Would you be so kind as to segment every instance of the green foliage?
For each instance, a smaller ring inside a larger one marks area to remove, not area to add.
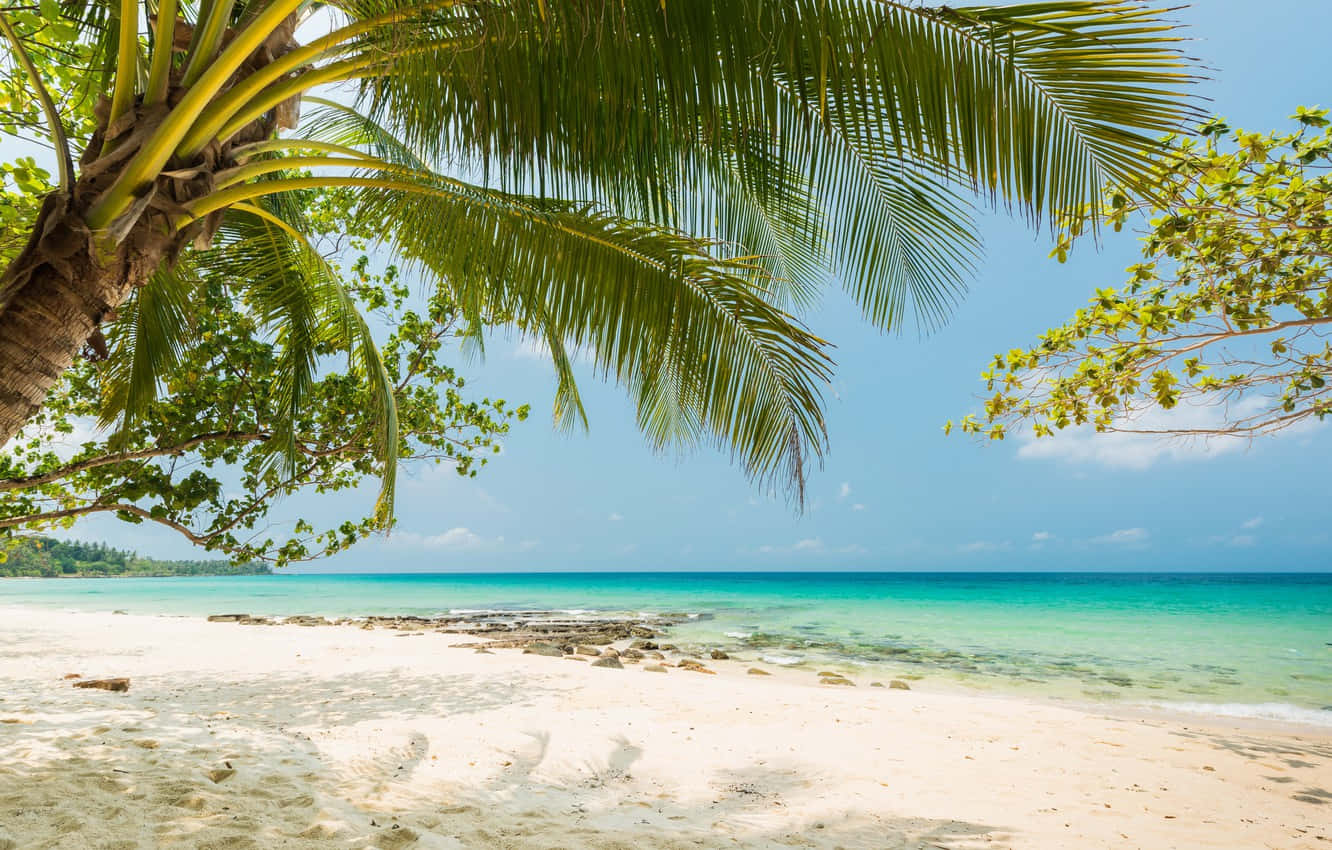
[[[180,576],[258,575],[272,572],[267,565],[252,563],[237,564],[221,560],[206,561],[194,560],[161,560],[141,557],[134,553],[115,549],[104,544],[59,541],[48,537],[21,537],[0,544],[0,577],[7,577]]]
[[[1301,107],[1291,118],[1298,125],[1290,132],[1262,134],[1230,129],[1222,118],[1203,124],[1199,138],[1174,138],[1159,168],[1162,189],[1155,209],[1130,201],[1122,191],[1111,192],[1101,217],[1117,230],[1138,210],[1151,213],[1140,262],[1128,269],[1129,281],[1120,289],[1102,289],[1067,324],[1044,333],[1035,347],[998,355],[982,377],[991,393],[981,417],[969,416],[960,423],[964,432],[1000,439],[1018,425],[1027,424],[1038,438],[1066,427],[1089,424],[1097,430],[1187,435],[1253,437],[1332,414],[1332,296],[1328,288],[1332,255],[1332,129],[1325,110]],[[1184,406],[1211,408],[1215,423],[1145,424],[1141,414],[1153,408],[1168,410]]]
[[[600,369],[630,389],[649,440],[658,449],[710,441],[729,449],[752,477],[802,494],[808,460],[826,448],[821,393],[829,372],[828,345],[784,310],[804,308],[836,277],[872,322],[884,329],[940,323],[964,288],[979,248],[966,195],[1013,203],[1035,221],[1095,199],[1108,179],[1142,192],[1155,136],[1177,127],[1195,112],[1185,91],[1192,78],[1177,35],[1158,9],[1132,0],[1069,0],[959,9],[856,0],[670,2],[630,0],[594,8],[581,0],[356,0],[320,7],[330,32],[296,47],[281,27],[303,0],[243,0],[180,6],[180,25],[198,28],[178,57],[167,38],[122,31],[124,1],[61,0],[59,19],[14,10],[12,22],[82,143],[133,107],[136,129],[83,159],[107,174],[84,218],[98,232],[148,213],[134,203],[171,168],[223,159],[217,184],[170,215],[177,230],[223,218],[220,245],[186,251],[183,272],[227,264],[238,291],[244,281],[255,314],[281,329],[270,461],[289,472],[300,463],[293,432],[314,386],[310,355],[326,331],[357,355],[371,384],[378,370],[364,335],[301,241],[310,234],[288,193],[334,187],[351,192],[358,215],[469,322],[501,317],[548,344],[560,379],[555,415],[566,424],[582,416],[565,343],[590,347]],[[140,349],[97,415],[130,428],[144,419],[160,376],[180,355],[169,344]],[[201,304],[185,278],[163,269],[137,309],[145,338],[165,333]],[[237,133],[289,111],[293,98],[306,99],[306,117],[293,133],[232,148]],[[380,461],[387,478],[381,517],[391,508],[393,416],[390,393],[378,394]],[[14,132],[42,132],[41,114],[13,87]],[[343,104],[311,112],[311,91],[337,85]],[[260,299],[273,267],[302,282]],[[97,118],[80,106],[103,96],[111,114]],[[299,168],[310,172],[296,181],[276,176]]]
[[[227,554],[237,563],[266,560],[279,565],[333,554],[386,526],[379,510],[320,529],[303,519],[277,524],[268,515],[281,499],[300,492],[334,493],[386,474],[376,442],[381,438],[376,386],[336,335],[321,335],[317,311],[305,321],[301,305],[310,288],[298,287],[277,323],[270,314],[285,302],[268,290],[237,287],[230,262],[252,246],[243,238],[210,252],[209,261],[161,275],[141,291],[107,331],[112,355],[106,363],[79,362],[61,383],[47,405],[0,457],[0,534],[69,526],[79,517],[108,512],[129,523],[158,522],[208,550]],[[442,294],[416,304],[394,267],[375,274],[364,255],[344,271],[328,264],[325,284],[345,293],[358,319],[362,311],[390,330],[381,355],[399,423],[393,458],[420,464],[449,464],[462,476],[476,476],[514,420],[527,418],[528,408],[496,399],[467,400],[462,377],[441,358],[462,336],[458,308]],[[330,230],[351,251],[365,249],[364,234],[347,225],[347,196],[305,197],[310,227]],[[105,411],[125,408],[121,398],[138,393],[138,415],[117,420],[114,428],[84,438],[72,452],[60,448],[71,434],[89,432]],[[299,390],[291,385],[293,348],[305,358]],[[280,293],[282,282],[269,278],[266,286]],[[309,337],[296,345],[289,338],[298,332]]]

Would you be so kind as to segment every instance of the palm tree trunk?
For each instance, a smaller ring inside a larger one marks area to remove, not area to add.
[[[30,242],[0,278],[0,446],[6,443],[43,404],[49,391],[90,341],[94,349],[100,345],[99,324],[124,300],[143,274],[134,274],[132,270],[145,268],[153,259],[145,255],[136,262],[125,262],[127,255],[139,251],[115,251],[102,258],[79,214],[71,210],[68,196],[53,195],[48,197],[36,222]]]
[[[116,177],[146,135],[165,114],[164,105],[139,106],[118,123],[120,140],[110,153],[102,155],[104,129],[97,130],[84,153],[80,176],[71,193],[48,196],[32,229],[28,245],[0,276],[0,447],[4,446],[42,405],[53,386],[86,347],[95,357],[107,354],[98,328],[138,286],[144,285],[163,263],[173,263],[188,243],[207,246],[221,221],[222,210],[179,230],[169,213],[211,191],[216,171],[235,164],[230,158],[231,147],[272,136],[274,121],[272,114],[252,122],[222,145],[214,145],[193,163],[176,163],[138,195],[133,207],[103,232],[91,233],[83,214]]]

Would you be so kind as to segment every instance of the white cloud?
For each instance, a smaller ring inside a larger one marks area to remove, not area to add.
[[[1256,529],[1264,523],[1264,517],[1260,516],[1256,516],[1243,522],[1240,527],[1246,530],[1251,530]]]
[[[608,517],[608,521],[615,522],[623,521],[624,517],[620,513],[616,512],[611,512]]]
[[[763,544],[752,550],[740,549],[742,553],[748,552],[763,555],[799,555],[806,556],[822,554],[855,555],[867,554],[869,550],[859,544],[850,544],[834,547],[830,547],[819,537],[801,539],[789,545]]]
[[[421,541],[422,545],[428,548],[475,548],[482,543],[481,537],[465,527],[455,527],[442,533],[425,537]]]
[[[1052,539],[1052,535],[1047,531],[1039,531],[1032,534],[1032,542],[1044,542]]]
[[[1097,433],[1089,426],[1067,428],[1051,437],[1035,438],[1028,429],[1021,433],[1018,458],[1037,460],[1053,460],[1076,464],[1090,464],[1122,469],[1145,470],[1162,461],[1208,460],[1246,450],[1251,442],[1249,438],[1223,435],[1171,436],[1166,435],[1118,432]],[[1181,405],[1171,410],[1151,409],[1132,419],[1132,426],[1141,430],[1164,430],[1211,429],[1220,427],[1229,419],[1234,420],[1260,411],[1263,399],[1255,397],[1230,406],[1229,411],[1218,405]],[[1289,436],[1303,432],[1317,423],[1308,420],[1278,433],[1273,437]],[[1128,425],[1128,419],[1119,419],[1116,424],[1121,427]]]
[[[1011,548],[1011,541],[974,541],[960,545],[956,548],[960,553],[969,554],[989,553],[994,552],[1005,551]]]
[[[855,512],[860,512],[865,510],[866,506],[861,503],[856,503],[852,505],[851,510]]]
[[[852,490],[851,486],[849,482],[842,482],[839,488],[838,495],[838,501],[844,500],[851,494]]]
[[[529,336],[522,339],[513,352],[513,358],[519,359],[548,361],[551,356],[549,348],[543,339]]]
[[[1103,545],[1143,545],[1150,539],[1150,532],[1144,528],[1138,527],[1129,528],[1116,530],[1109,534],[1093,538],[1092,543]]]

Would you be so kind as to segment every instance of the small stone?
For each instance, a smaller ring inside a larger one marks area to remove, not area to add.
[[[217,768],[208,772],[207,776],[215,784],[223,782],[233,776],[237,772],[233,769],[229,768]]]
[[[681,659],[677,664],[678,668],[706,674],[715,675],[715,671],[708,668],[699,662],[689,659]]]
[[[620,655],[619,651],[612,647],[607,647],[599,654],[603,657],[619,657]]]
[[[593,657],[598,657],[603,654],[600,649],[593,647],[583,645],[575,646],[575,653],[581,655]]]
[[[714,660],[726,660],[731,657],[724,651],[717,649],[712,649],[709,656]]]
[[[617,669],[624,669],[618,657],[614,656],[604,656],[594,660],[591,664],[592,667],[599,667]]]
[[[887,687],[883,682],[875,681],[870,683],[869,687],[882,688]]]
[[[128,615],[128,612],[126,610],[118,609],[113,611],[113,615]]]
[[[82,678],[81,674],[75,673],[68,673],[63,676],[63,679],[68,680],[77,679]]]
[[[767,671],[756,667],[752,667],[747,670],[748,675],[765,676],[769,676],[772,674]]]
[[[493,652],[483,647],[479,647],[474,650],[474,654],[494,654]]]
[[[112,678],[108,679],[77,681],[72,686],[76,688],[99,689],[115,692],[128,692],[130,684],[130,678]]]
[[[649,657],[659,660],[665,660],[666,656],[662,653],[658,651],[649,651],[645,654]]]
[[[624,661],[634,661],[641,660],[645,654],[638,650],[630,648],[625,650],[620,654],[620,658]]]
[[[250,615],[246,614],[216,614],[207,616],[207,622],[239,622],[242,620],[249,619]]]
[[[552,657],[561,657],[565,654],[561,648],[553,645],[542,643],[531,643],[524,650],[524,654],[531,654]]]
[[[891,689],[906,690],[911,690],[910,686],[907,682],[897,679],[890,680],[889,686]]]
[[[142,739],[135,742],[135,745],[142,749],[151,750],[158,749],[159,744],[156,740],[150,739]]]
[[[846,686],[854,686],[853,682],[843,677],[838,676],[834,677],[824,677],[820,679],[820,684]]]
[[[361,630],[374,630],[375,626],[370,622],[366,622],[361,626]]]
[[[647,672],[662,673],[668,673],[667,669],[664,665],[657,664],[644,665],[642,669]]]

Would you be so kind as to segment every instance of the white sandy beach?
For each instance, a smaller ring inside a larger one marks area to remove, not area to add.
[[[809,671],[750,677],[746,661],[708,661],[719,675],[592,668],[588,664],[503,650],[488,655],[448,647],[465,637],[348,628],[254,627],[186,619],[8,610],[0,634],[0,848],[636,848],[1332,848],[1332,729],[1263,727],[1103,713],[1013,698],[930,692],[928,679],[909,691],[820,685]],[[128,694],[72,688],[68,674],[131,677]]]

